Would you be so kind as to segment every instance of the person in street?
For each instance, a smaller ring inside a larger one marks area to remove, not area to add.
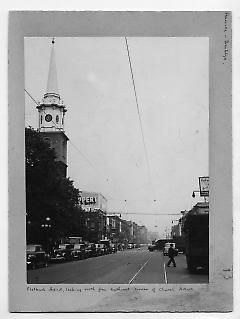
[[[170,267],[170,264],[173,263],[174,267],[176,267],[176,263],[174,258],[175,256],[175,249],[173,248],[173,244],[170,244],[170,249],[169,247],[168,254],[169,260],[167,264],[167,267]]]

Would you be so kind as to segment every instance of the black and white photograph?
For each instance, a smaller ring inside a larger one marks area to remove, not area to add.
[[[231,52],[231,12],[36,12],[11,12],[9,23],[9,267],[9,311],[18,312],[206,312],[232,310],[233,274],[232,174]]]
[[[208,38],[192,37],[186,38],[175,37],[55,38],[24,38],[25,57],[26,191],[26,249],[27,283],[60,283],[83,284],[87,283],[108,284],[208,283],[209,253],[208,153],[209,109],[209,43]]]

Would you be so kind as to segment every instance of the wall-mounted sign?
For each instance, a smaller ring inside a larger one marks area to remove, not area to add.
[[[203,177],[199,177],[199,182],[200,196],[204,197],[208,197],[209,195],[209,177],[207,176]]]
[[[102,194],[93,192],[82,191],[81,193],[80,200],[80,204],[83,209],[87,211],[102,210],[100,211],[106,212],[107,206],[107,201],[105,197]]]
[[[80,197],[80,204],[83,205],[93,205],[97,203],[97,197],[93,196],[89,196],[85,197]]]

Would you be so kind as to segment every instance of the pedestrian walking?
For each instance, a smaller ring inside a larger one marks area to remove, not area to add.
[[[173,244],[170,244],[170,249],[169,247],[168,254],[169,260],[167,264],[167,267],[170,267],[170,264],[173,263],[174,267],[176,267],[176,263],[174,258],[176,254],[174,247],[173,249]]]

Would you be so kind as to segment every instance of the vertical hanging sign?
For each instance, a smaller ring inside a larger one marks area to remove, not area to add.
[[[199,182],[200,196],[205,197],[209,197],[209,177],[207,176],[203,177],[199,177]]]

